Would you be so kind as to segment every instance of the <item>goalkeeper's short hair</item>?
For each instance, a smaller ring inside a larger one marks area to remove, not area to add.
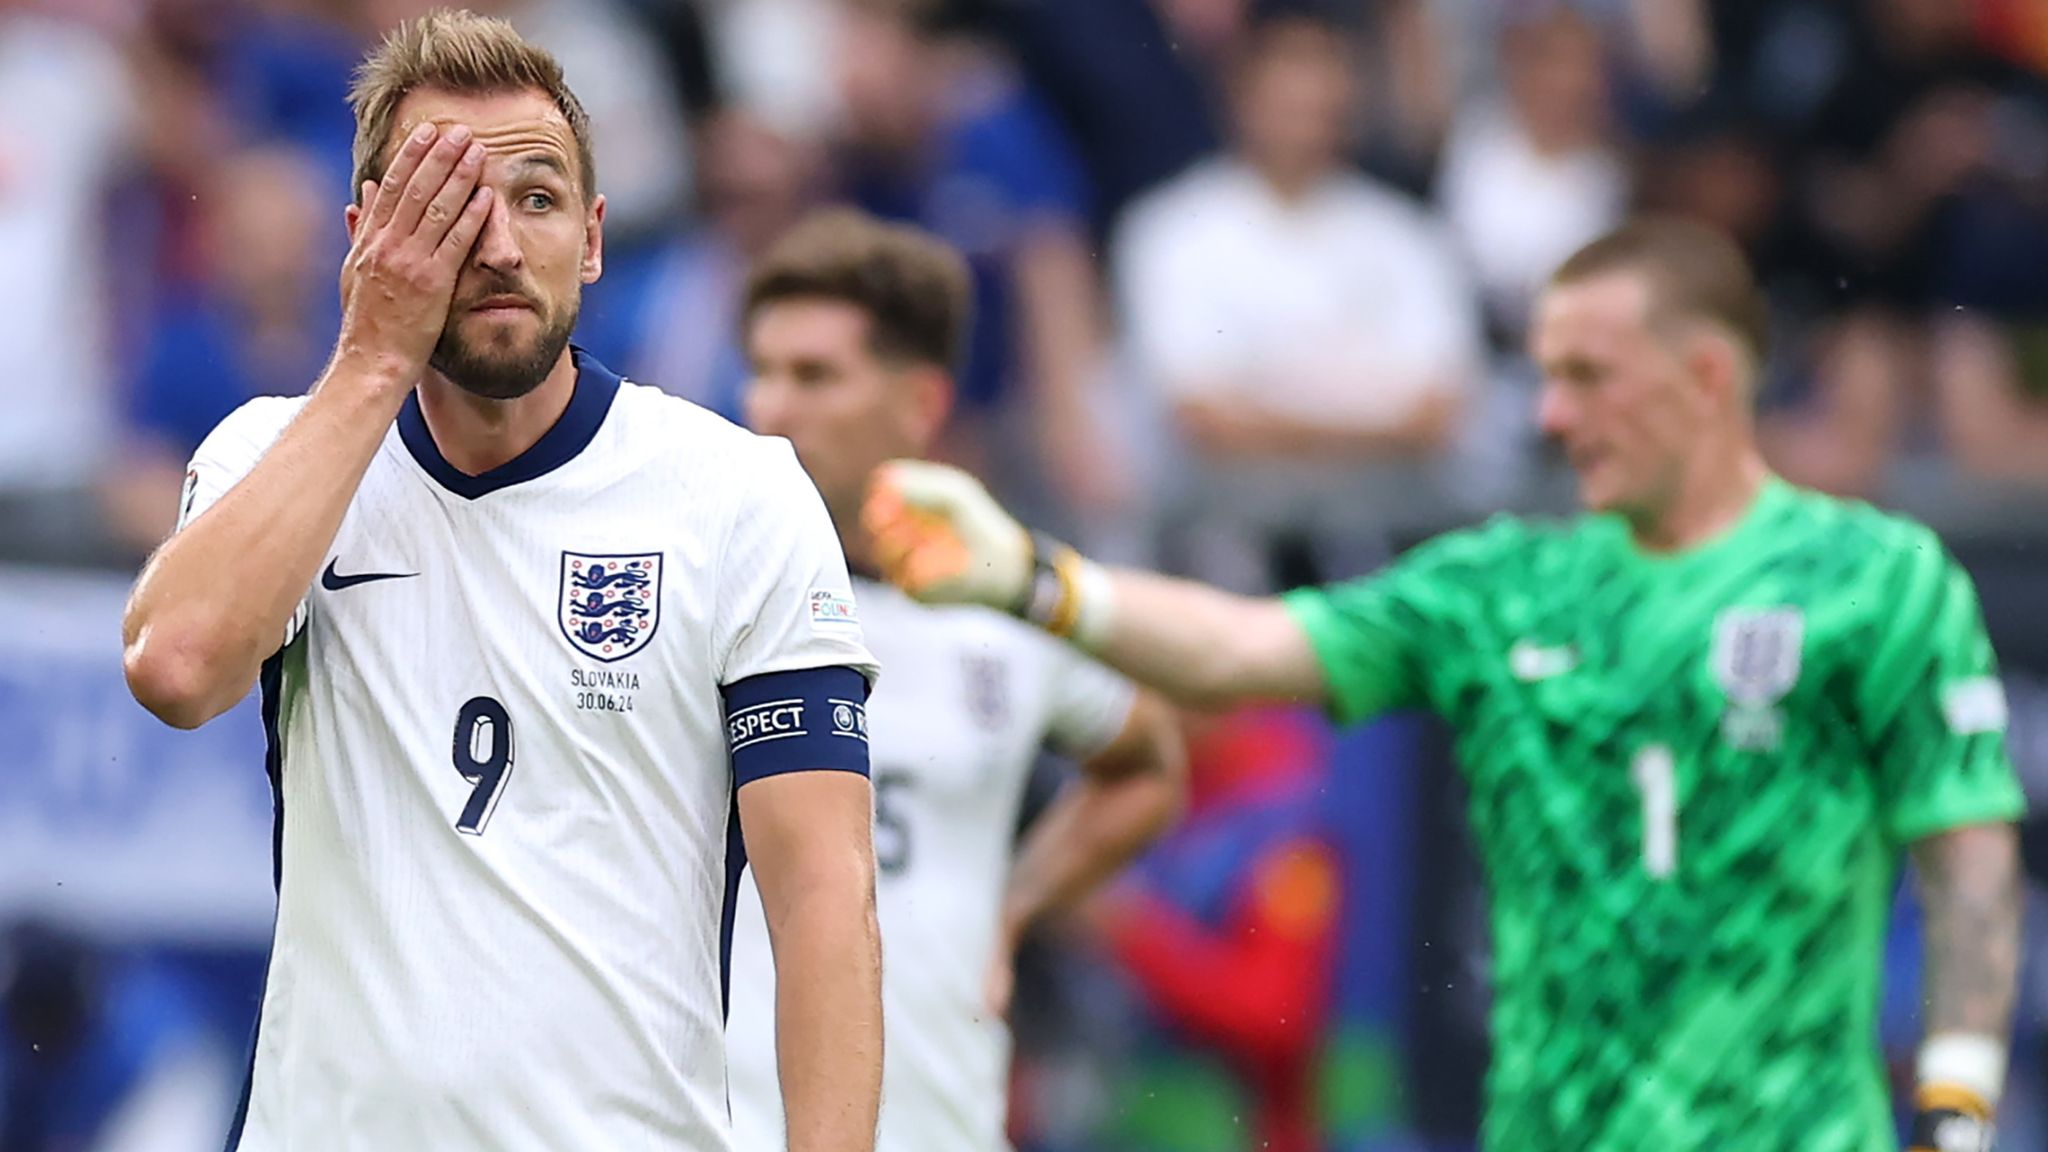
[[[1652,214],[1635,217],[1583,246],[1559,267],[1550,280],[1553,285],[1572,284],[1616,271],[1634,272],[1646,276],[1655,295],[1652,308],[1661,315],[1707,320],[1722,326],[1760,364],[1766,356],[1769,332],[1768,304],[1746,255],[1730,235],[1704,222],[1677,216]]]

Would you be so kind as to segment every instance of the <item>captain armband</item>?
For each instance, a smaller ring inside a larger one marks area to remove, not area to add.
[[[723,689],[730,760],[736,788],[764,777],[799,771],[834,770],[869,775],[869,750],[865,708],[869,687],[866,677],[851,667],[835,666],[767,673],[743,679]]]

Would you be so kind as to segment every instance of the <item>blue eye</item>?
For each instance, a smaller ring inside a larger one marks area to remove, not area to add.
[[[529,193],[524,199],[528,207],[535,211],[546,211],[553,207],[555,202],[553,197],[549,193],[537,191]]]

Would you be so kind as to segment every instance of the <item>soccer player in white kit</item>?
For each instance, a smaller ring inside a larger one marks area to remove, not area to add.
[[[441,12],[398,29],[367,59],[354,92],[358,203],[348,206],[343,328],[330,364],[307,398],[254,400],[224,420],[194,455],[179,528],[141,574],[126,620],[126,670],[137,699],[174,726],[194,727],[230,708],[260,677],[277,814],[278,916],[248,1088],[227,1147],[244,1151],[721,1152],[733,1148],[726,1095],[722,983],[735,883],[749,857],[773,931],[783,1076],[795,1152],[872,1150],[880,1084],[881,1019],[864,704],[872,671],[828,514],[789,448],[612,373],[569,344],[582,286],[601,272],[603,199],[594,193],[588,122],[553,61],[500,22]]]
[[[1158,700],[1010,616],[987,609],[928,608],[879,581],[857,580],[856,593],[868,639],[887,671],[870,705],[887,1046],[879,1148],[887,1152],[993,1152],[1004,1147],[1010,1040],[1005,1021],[1013,953],[1026,926],[1107,878],[1167,826],[1184,796],[1184,754],[1170,714]],[[753,374],[744,394],[745,418],[757,431],[788,436],[831,510],[849,559],[860,569],[866,548],[858,518],[869,472],[893,453],[925,451],[945,423],[968,300],[968,275],[961,258],[932,237],[840,209],[811,218],[782,240],[753,272],[742,314]],[[733,946],[733,1001],[727,1036],[736,1140],[747,1149],[781,1149],[783,1099],[776,1090],[777,982],[769,961],[772,932],[743,886]],[[1013,845],[1026,783],[1042,745],[1078,758],[1082,771],[1033,825],[1021,846]]]

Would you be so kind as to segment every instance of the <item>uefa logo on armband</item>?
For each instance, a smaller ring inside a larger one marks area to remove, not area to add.
[[[601,661],[617,661],[645,648],[655,633],[659,618],[662,554],[587,554],[563,551],[557,616],[563,632],[577,651]]]

